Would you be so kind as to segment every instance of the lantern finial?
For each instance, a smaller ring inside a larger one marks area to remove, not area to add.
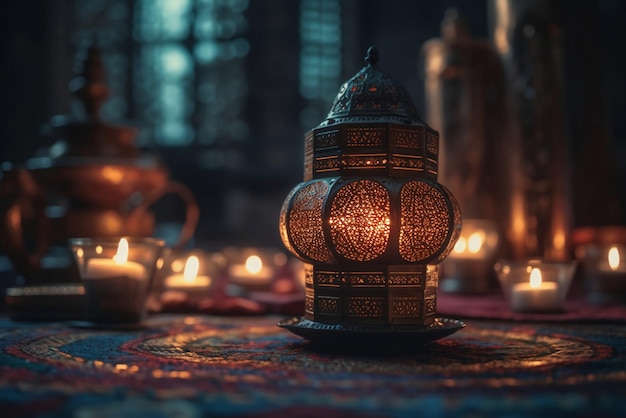
[[[379,57],[377,48],[374,46],[370,46],[367,51],[367,55],[365,58],[365,60],[369,65],[370,66],[374,67],[379,61]]]

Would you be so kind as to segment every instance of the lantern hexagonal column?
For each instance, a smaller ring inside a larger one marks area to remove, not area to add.
[[[283,242],[290,251],[307,263],[306,288],[306,317],[316,322],[336,324],[368,324],[383,325],[406,324],[425,325],[433,321],[436,313],[437,265],[450,252],[460,232],[460,212],[455,199],[447,189],[437,183],[438,134],[420,121],[408,93],[375,68],[377,56],[371,48],[367,59],[369,64],[342,86],[326,121],[305,135],[305,181],[294,188],[285,200],[280,217],[280,231]]]

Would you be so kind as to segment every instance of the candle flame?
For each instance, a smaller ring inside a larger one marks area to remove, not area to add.
[[[127,239],[125,238],[121,238],[118,245],[117,251],[113,258],[114,262],[119,265],[121,265],[127,262],[128,258],[129,249],[129,245]]]
[[[541,271],[537,268],[533,268],[530,274],[530,287],[536,289],[541,287],[542,282],[542,278]]]
[[[245,263],[245,267],[248,272],[252,274],[258,274],[261,270],[263,266],[262,260],[261,260],[259,256],[255,255],[252,255],[247,258]]]
[[[620,264],[620,256],[619,251],[617,247],[611,247],[608,253],[608,259],[609,267],[613,270],[617,270]]]
[[[199,260],[197,256],[192,255],[187,259],[183,273],[183,277],[186,282],[192,282],[196,279],[199,269]]]
[[[467,241],[464,237],[460,237],[456,243],[453,250],[456,253],[464,253],[467,247]]]
[[[482,247],[485,240],[485,236],[484,232],[480,231],[476,231],[478,232],[475,232],[469,237],[468,242],[468,249],[470,253],[475,254],[480,251]]]

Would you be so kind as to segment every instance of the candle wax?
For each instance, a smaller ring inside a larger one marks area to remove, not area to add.
[[[244,283],[264,283],[270,281],[272,278],[272,270],[268,267],[262,267],[260,271],[256,273],[253,273],[248,270],[245,265],[240,264],[238,265],[233,265],[229,267],[229,274],[233,282]]]
[[[180,288],[203,287],[207,287],[210,285],[211,281],[209,277],[204,275],[196,276],[191,280],[186,279],[183,274],[176,274],[167,277],[165,281],[165,288]]]
[[[94,279],[125,276],[134,279],[142,279],[146,278],[146,270],[144,266],[135,262],[129,261],[119,264],[112,259],[101,258],[103,259],[92,259],[88,261],[83,275],[83,279]]]
[[[550,282],[543,282],[537,287],[533,287],[528,283],[518,283],[513,286],[511,297],[511,307],[514,312],[529,312],[554,311],[560,309],[561,305],[558,290],[556,283]]]

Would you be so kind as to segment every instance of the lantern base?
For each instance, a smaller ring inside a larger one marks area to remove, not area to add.
[[[450,335],[465,327],[463,321],[445,318],[434,318],[430,325],[418,326],[404,325],[392,327],[377,326],[337,325],[322,324],[300,317],[295,317],[278,322],[278,326],[308,340],[312,343],[318,343],[327,350],[346,349],[353,351],[360,350],[377,351],[381,349],[390,349],[395,350],[403,348],[412,348]]]
[[[380,326],[415,325],[422,326],[432,324],[436,314],[436,295],[438,280],[438,267],[434,265],[405,265],[371,266],[366,270],[338,269],[336,265],[307,265],[305,279],[306,289],[305,316],[308,320],[324,324],[345,325],[373,325]]]

